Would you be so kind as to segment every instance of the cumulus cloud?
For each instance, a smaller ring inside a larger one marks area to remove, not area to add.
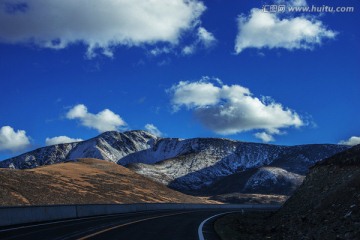
[[[120,127],[124,127],[128,124],[117,114],[108,109],[106,109],[96,114],[89,113],[87,107],[82,104],[78,104],[69,110],[65,116],[69,119],[76,119],[80,120],[81,125],[91,128],[95,129],[101,133],[101,132],[118,130]]]
[[[24,149],[30,145],[30,140],[28,136],[26,135],[26,131],[22,130],[19,130],[15,131],[12,127],[8,126],[4,126],[0,128],[0,151],[9,151],[16,152]]]
[[[268,97],[264,97],[260,99],[252,95],[249,89],[239,85],[224,85],[221,81],[211,82],[207,77],[195,82],[182,81],[167,90],[171,95],[171,101],[174,111],[178,111],[183,106],[190,110],[192,110],[199,121],[208,128],[219,134],[233,134],[256,129],[261,130],[265,130],[267,135],[260,133],[256,136],[269,141],[273,140],[270,136],[277,134],[282,134],[281,129],[285,128],[294,127],[298,128],[306,124],[295,111],[285,107]]]
[[[69,143],[83,141],[83,139],[78,138],[74,139],[76,138],[72,138],[65,136],[58,136],[56,137],[50,138],[46,138],[45,143],[47,146],[52,145],[67,143]]]
[[[271,135],[265,132],[257,132],[259,133],[255,133],[254,136],[257,138],[262,140],[262,141],[266,143],[270,142],[275,141],[274,137]]]
[[[353,146],[360,144],[360,137],[354,136],[351,137],[347,140],[343,140],[339,142],[339,144]]]
[[[206,48],[208,48],[212,46],[212,45],[216,43],[216,39],[212,33],[208,32],[205,28],[199,26],[197,36],[198,34],[199,43],[203,44]]]
[[[289,50],[298,49],[312,49],[317,45],[321,45],[324,39],[334,39],[337,33],[326,28],[322,22],[313,16],[311,17],[303,15],[297,17],[286,15],[282,17],[282,15],[278,13],[273,13],[264,11],[261,9],[253,8],[248,16],[242,15],[238,16],[238,32],[235,43],[235,52],[238,54],[247,48],[267,48],[271,49],[276,48],[284,48]],[[307,6],[306,1],[302,0],[295,0],[290,2],[294,6]]]
[[[176,85],[172,86],[168,91],[172,94],[172,102],[174,110],[177,111],[179,107],[183,105],[190,109],[191,108],[199,107],[203,107],[209,105],[214,105],[219,101],[221,89],[210,82],[206,82],[208,81],[203,79],[197,82],[181,81]]]
[[[154,0],[150,1],[138,0],[78,0],[74,1],[68,0],[33,0],[15,1],[5,0],[0,2],[0,42],[7,43],[25,43],[30,42],[41,47],[57,49],[62,49],[72,44],[81,42],[87,46],[87,57],[95,57],[97,51],[110,57],[113,55],[113,48],[120,45],[127,46],[138,46],[160,42],[175,45],[179,43],[182,33],[196,29],[200,23],[200,17],[206,8],[203,3],[197,0]]]
[[[146,130],[150,133],[156,136],[160,136],[159,137],[163,135],[162,133],[155,125],[151,124],[146,124],[145,127]]]

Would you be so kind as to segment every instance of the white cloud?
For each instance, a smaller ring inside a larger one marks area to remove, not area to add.
[[[154,56],[157,56],[163,54],[168,54],[172,52],[172,49],[168,47],[160,47],[162,48],[157,47],[155,48],[150,50],[149,53]]]
[[[196,46],[194,45],[187,45],[189,46],[185,46],[182,50],[182,54],[185,55],[191,55],[196,52],[195,51]]]
[[[267,48],[271,49],[276,48],[284,48],[289,50],[298,49],[312,49],[317,45],[321,45],[324,39],[333,39],[337,33],[326,28],[320,20],[304,16],[281,18],[279,14],[267,12],[265,12],[261,9],[253,8],[249,16],[242,15],[238,17],[238,32],[235,43],[235,52],[238,54],[247,48]],[[293,1],[293,5],[299,5],[306,4],[306,2],[301,0],[297,1]]]
[[[208,32],[205,28],[201,27],[198,28],[198,33],[197,33],[200,44],[201,43],[207,48],[211,47],[212,45],[216,43],[216,39],[213,35],[212,33]]]
[[[109,57],[113,57],[113,48],[119,45],[130,46],[138,46],[146,44],[153,44],[159,42],[174,45],[179,44],[182,33],[188,31],[193,31],[200,23],[200,17],[206,8],[203,3],[197,0],[121,0],[34,0],[15,1],[5,0],[0,3],[0,42],[7,43],[24,43],[31,42],[41,47],[57,49],[61,49],[73,44],[81,42],[87,46],[87,57],[95,57],[97,50]]]
[[[16,152],[24,149],[30,145],[30,140],[28,136],[26,135],[26,131],[22,130],[19,130],[15,131],[12,127],[8,126],[4,126],[0,128],[0,151],[11,151]]]
[[[208,78],[204,78],[199,81],[194,82],[182,81],[167,90],[171,95],[172,106],[175,111],[179,110],[182,105],[192,110],[199,121],[208,128],[220,134],[233,134],[256,129],[263,129],[269,135],[267,139],[271,140],[269,136],[276,134],[282,134],[280,129],[291,127],[301,127],[305,124],[299,115],[293,110],[284,107],[270,98],[264,98],[260,99],[252,95],[249,89],[239,85],[228,86],[223,84],[215,78],[217,85],[209,81]]]
[[[167,90],[173,94],[172,98],[172,102],[174,110],[177,111],[182,104],[189,108],[192,108],[200,106],[212,105],[217,103],[220,96],[220,89],[211,83],[205,80],[201,80],[197,82],[181,81],[176,85],[172,86],[172,88]]]
[[[271,135],[265,132],[258,132],[260,133],[256,133],[254,134],[256,138],[260,139],[264,142],[266,143],[269,142],[275,141],[274,137]]]
[[[339,144],[353,146],[360,144],[360,137],[354,136],[351,137],[347,140],[343,140],[339,142]]]
[[[151,124],[146,124],[145,127],[146,130],[150,133],[156,136],[160,136],[159,137],[163,135],[162,133],[155,125]]]
[[[50,138],[46,138],[45,142],[47,146],[52,145],[67,143],[69,143],[83,141],[83,139],[77,138],[76,139],[65,136],[58,136],[56,137]]]
[[[106,109],[96,114],[89,113],[87,107],[82,104],[78,104],[69,110],[65,116],[69,119],[79,119],[81,124],[84,126],[95,129],[100,132],[113,131],[117,130],[121,127],[125,127],[127,125],[125,121],[117,114],[108,109]]]
[[[199,27],[197,31],[197,39],[192,43],[184,47],[183,46],[182,53],[184,55],[190,55],[194,54],[199,47],[200,46],[207,49],[208,48],[210,48],[215,45],[217,41],[213,34],[209,32],[204,28],[203,27]]]

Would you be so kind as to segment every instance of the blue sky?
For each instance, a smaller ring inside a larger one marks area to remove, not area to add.
[[[106,130],[120,130],[147,129],[165,137],[191,138],[196,137],[222,137],[246,141],[289,145],[313,143],[360,143],[359,111],[356,103],[360,103],[360,30],[356,23],[360,22],[360,2],[355,0],[289,1],[286,5],[280,1],[210,1],[184,0],[132,1],[105,0],[101,1],[51,1],[12,1],[2,0],[0,4],[0,79],[1,83],[0,120],[0,160],[43,146],[56,143],[91,138]],[[264,12],[262,6],[274,4],[293,6],[313,6],[354,7],[354,12],[314,13],[282,13]]]

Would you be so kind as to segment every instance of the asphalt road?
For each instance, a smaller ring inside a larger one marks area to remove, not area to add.
[[[25,240],[30,239],[39,240],[54,239],[58,240],[103,239],[136,240],[195,240],[199,239],[198,230],[200,224],[206,219],[214,215],[231,211],[227,209],[218,210],[178,210],[120,214],[87,218],[45,223],[20,226],[14,226],[0,229],[0,239],[4,240],[17,239]],[[215,218],[211,218],[204,226],[202,231],[206,240],[219,240],[213,230],[212,225]]]

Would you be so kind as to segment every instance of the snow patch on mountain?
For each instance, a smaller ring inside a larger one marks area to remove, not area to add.
[[[346,149],[346,147],[337,145],[308,145],[289,147],[264,144],[237,142],[211,139],[196,139],[197,144],[192,146],[198,146],[193,151],[151,165],[140,163],[130,164],[128,167],[138,173],[148,177],[156,181],[166,184],[175,189],[183,191],[189,191],[198,190],[209,186],[221,178],[235,173],[265,166],[271,166],[275,163],[280,165],[284,165],[288,170],[283,170],[292,174],[305,173],[312,164],[320,160]],[[317,150],[313,152],[313,148]]]
[[[203,152],[209,155],[215,155],[219,157],[224,157],[234,152],[236,148],[238,142],[226,139],[204,138],[187,139],[171,138],[164,138],[162,139],[157,139],[152,147],[147,149],[143,151],[138,152],[135,154],[130,154],[117,162],[122,165],[126,165],[132,163],[140,163],[153,164],[163,160],[169,159],[186,154]]]
[[[245,186],[243,192],[250,193],[268,193],[270,190],[272,193],[283,194],[287,194],[291,192],[297,188],[303,182],[304,176],[290,172],[280,168],[272,167],[260,167],[254,175],[250,177]]]

